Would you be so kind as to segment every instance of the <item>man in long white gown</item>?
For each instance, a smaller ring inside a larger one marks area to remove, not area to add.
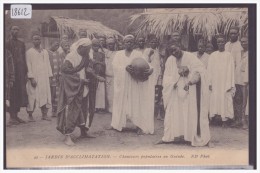
[[[153,72],[151,76],[149,78],[149,83],[150,81],[151,85],[154,85],[155,91],[155,113],[154,113],[157,118],[157,119],[162,120],[164,119],[164,114],[165,114],[163,105],[162,94],[162,81],[164,68],[165,62],[163,58],[159,53],[158,44],[158,40],[156,37],[152,37],[149,43],[150,44],[150,48],[146,48],[144,52],[144,56],[146,57],[148,62],[150,63],[153,68]]]
[[[197,44],[198,51],[194,52],[194,54],[204,65],[207,70],[208,61],[209,57],[209,56],[210,55],[205,52],[206,48],[206,46],[204,40],[200,39],[198,42],[198,46]]]
[[[116,55],[115,46],[115,39],[113,38],[108,38],[107,41],[107,46],[108,50],[107,50],[105,58],[106,68],[106,73],[105,71],[106,79],[106,86],[105,84],[106,90],[106,108],[107,112],[113,113],[112,112],[113,104],[113,100],[114,82],[114,77],[113,68],[112,64],[115,53]]]
[[[243,88],[244,84],[242,75],[241,74],[241,65],[243,60],[242,59],[241,53],[243,50],[241,43],[238,38],[239,38],[239,27],[233,26],[231,26],[229,32],[229,38],[230,38],[229,42],[226,43],[225,48],[226,51],[230,52],[233,57],[234,61],[234,70],[235,68],[234,77],[236,90],[235,95],[233,99],[234,115],[234,121],[231,126],[234,127],[242,127],[243,107],[243,97],[242,99],[243,92]]]
[[[232,96],[233,97],[235,91],[234,74],[234,62],[233,57],[230,52],[225,51],[225,37],[220,35],[217,39],[218,51],[214,52],[210,55],[208,65],[207,72],[209,83],[209,87],[211,91],[210,100],[210,118],[216,117],[215,116],[220,114],[222,121],[222,126],[228,126],[229,120],[233,119],[234,115],[233,104]]]
[[[199,59],[197,58],[191,53],[181,50],[181,46],[180,42],[175,42],[170,46],[172,54],[167,60],[165,67],[163,82],[163,94],[164,104],[166,112],[164,123],[164,134],[162,140],[157,143],[158,144],[166,143],[171,142],[182,139],[191,143],[192,146],[204,146],[208,144],[210,140],[210,135],[208,117],[208,86],[206,78],[206,72],[205,68]]]
[[[118,51],[115,55],[113,60],[114,84],[114,99],[112,115],[112,120],[111,124],[112,128],[121,131],[126,125],[127,119],[130,119],[133,124],[137,126],[139,134],[145,133],[146,134],[153,134],[154,132],[154,86],[150,85],[148,80],[142,82],[134,79],[131,75],[134,72],[130,65],[133,59],[137,58],[142,57],[142,54],[138,51],[133,50],[134,36],[130,35],[126,35],[124,39],[125,50]],[[149,79],[148,78],[152,71],[150,70],[146,72],[145,78]]]

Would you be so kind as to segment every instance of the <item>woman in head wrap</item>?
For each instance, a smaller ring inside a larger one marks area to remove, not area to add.
[[[112,119],[111,125],[113,129],[120,131],[126,127],[126,122],[129,118],[137,128],[137,134],[153,134],[154,130],[154,120],[153,116],[154,112],[153,108],[154,102],[153,98],[151,98],[154,92],[154,86],[150,85],[148,79],[153,70],[147,69],[143,75],[144,76],[143,81],[139,81],[132,77],[135,73],[134,69],[131,65],[132,61],[137,58],[143,58],[143,54],[139,51],[133,50],[134,40],[134,36],[130,35],[126,35],[124,39],[125,50],[118,51],[115,55],[112,63],[113,67],[114,77],[114,93]]]
[[[91,47],[91,40],[87,38],[80,38],[75,44],[75,49],[67,55],[63,64],[61,68],[60,88],[60,92],[58,106],[58,119],[57,128],[61,133],[65,135],[65,144],[70,145],[75,145],[71,138],[71,134],[74,130],[76,126],[80,127],[82,137],[92,137],[87,134],[88,126],[88,114],[86,110],[87,105],[84,103],[87,103],[89,89],[87,85],[89,81],[86,78],[86,73],[85,68],[90,65],[89,56],[89,51]]]

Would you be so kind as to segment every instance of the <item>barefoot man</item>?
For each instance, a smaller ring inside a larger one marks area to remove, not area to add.
[[[208,117],[208,86],[205,78],[206,72],[205,68],[198,58],[197,58],[191,53],[181,50],[181,46],[180,42],[173,42],[170,48],[172,55],[168,58],[166,63],[163,81],[163,96],[165,109],[166,111],[164,125],[164,134],[162,140],[157,143],[158,144],[175,141],[179,138],[185,141],[191,142],[191,146],[204,146],[208,144],[210,140],[210,135]]]
[[[134,36],[130,35],[126,35],[124,39],[125,50],[118,51],[114,57],[113,63],[114,79],[114,98],[111,127],[121,132],[126,125],[127,119],[130,119],[135,126],[137,126],[138,131],[136,132],[139,134],[145,133],[146,134],[153,134],[154,130],[154,98],[152,97],[154,92],[154,86],[150,85],[148,80],[141,82],[136,80],[132,77],[133,69],[130,65],[133,59],[141,57],[142,59],[143,55],[139,51],[133,50]],[[150,68],[144,75],[144,78],[148,79],[149,75],[153,74]]]
[[[91,47],[91,40],[87,38],[81,38],[75,43],[75,47],[66,57],[61,69],[61,76],[60,83],[61,83],[59,100],[58,105],[58,119],[57,128],[61,133],[65,135],[65,144],[70,146],[75,144],[74,143],[71,138],[72,133],[76,127],[76,126],[80,127],[82,137],[92,137],[87,134],[88,128],[88,114],[85,110],[89,92],[89,88],[87,86],[89,82],[86,78],[86,72],[85,70],[86,64],[89,64],[89,51]]]

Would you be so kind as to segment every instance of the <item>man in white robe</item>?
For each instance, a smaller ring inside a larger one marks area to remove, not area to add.
[[[145,38],[144,37],[140,37],[137,39],[137,43],[138,47],[134,50],[139,51],[143,54],[145,50]]]
[[[142,82],[134,79],[130,74],[133,73],[133,69],[129,66],[134,58],[142,58],[142,54],[138,51],[133,50],[134,36],[130,35],[126,35],[124,39],[125,50],[118,51],[114,57],[113,63],[114,81],[114,98],[111,127],[121,132],[126,125],[127,119],[130,119],[134,125],[138,127],[138,135],[143,133],[148,134],[154,134],[154,100],[153,96],[154,90],[154,86],[150,85],[148,80]],[[150,70],[145,74],[146,79],[150,75],[152,71]]]
[[[205,52],[206,48],[206,46],[204,42],[204,40],[199,40],[198,45],[197,44],[198,51],[194,52],[194,54],[204,65],[207,70],[208,61],[209,57],[209,56],[210,55]]]
[[[242,59],[241,55],[241,51],[243,51],[243,49],[241,45],[241,43],[238,38],[239,36],[239,27],[234,26],[230,28],[229,33],[230,41],[226,43],[225,48],[225,50],[231,53],[234,59],[235,77],[235,82],[236,92],[233,100],[234,114],[234,121],[231,127],[242,127],[243,102],[241,97],[243,92],[243,87],[244,83],[241,74],[241,63]]]
[[[32,36],[34,46],[27,51],[26,54],[26,60],[28,71],[28,81],[26,86],[27,90],[28,98],[29,103],[27,107],[27,111],[29,115],[29,121],[33,122],[34,120],[32,115],[36,106],[41,108],[42,116],[42,120],[45,120],[50,121],[50,120],[47,116],[48,110],[51,106],[51,100],[50,83],[49,78],[52,77],[52,72],[50,64],[49,57],[47,50],[41,48],[41,37],[39,33],[38,32],[34,32]]]
[[[182,139],[191,143],[192,146],[204,146],[208,144],[210,140],[210,135],[208,117],[208,86],[207,81],[205,76],[206,70],[202,63],[191,53],[181,50],[181,46],[180,42],[174,42],[170,48],[172,55],[168,58],[166,62],[164,75],[163,82],[163,97],[166,114],[165,113],[164,128],[164,134],[162,140],[156,144],[168,143]]]
[[[164,114],[165,114],[163,105],[162,94],[162,82],[164,66],[165,63],[163,58],[164,57],[160,56],[158,48],[158,40],[155,36],[153,39],[152,37],[149,43],[150,44],[150,48],[146,48],[144,52],[144,56],[151,65],[153,68],[153,72],[149,78],[150,85],[153,85],[155,89],[155,111],[154,113],[158,120],[163,120],[164,118]]]
[[[249,87],[248,82],[249,84],[248,77],[249,79],[248,72],[248,38],[246,37],[242,37],[241,40],[241,46],[243,47],[243,51],[241,53],[241,58],[242,58],[240,66],[240,72],[242,79],[243,82],[242,87],[242,96],[243,100],[242,113],[241,122],[242,120],[242,128],[244,129],[248,129],[248,91]]]
[[[218,48],[219,50],[212,53],[209,58],[207,73],[209,82],[209,89],[211,90],[210,101],[210,118],[214,118],[217,114],[221,116],[222,124],[224,126],[228,126],[229,121],[227,120],[231,120],[234,116],[233,106],[233,102],[232,98],[234,94],[235,90],[234,77],[234,62],[233,57],[230,52],[225,51],[224,44],[225,44],[225,40],[224,36],[219,36],[217,39]]]
[[[113,105],[113,101],[114,83],[114,78],[113,67],[112,65],[113,59],[116,53],[115,48],[115,39],[113,38],[108,38],[107,41],[107,46],[108,50],[107,50],[105,58],[106,68],[105,76],[106,80],[106,84],[105,86],[106,92],[105,97],[106,95],[106,111],[112,113]]]

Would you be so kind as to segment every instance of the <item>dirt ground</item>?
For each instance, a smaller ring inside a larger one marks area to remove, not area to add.
[[[64,136],[56,130],[56,118],[52,118],[52,122],[41,120],[40,110],[38,110],[33,114],[37,122],[29,122],[25,124],[14,125],[6,127],[6,143],[7,149],[30,148],[53,148],[51,149],[60,148],[80,149],[107,150],[140,149],[144,150],[155,149],[184,149],[195,148],[188,145],[173,144],[153,145],[163,137],[163,121],[155,120],[155,131],[154,135],[143,135],[139,136],[135,133],[130,131],[126,132],[119,132],[112,130],[106,130],[106,127],[109,127],[111,120],[111,114],[96,114],[94,118],[90,132],[91,134],[97,137],[93,139],[81,139],[76,141],[76,146],[70,147],[63,144]],[[214,145],[213,149],[232,149],[239,150],[248,148],[248,131],[240,129],[216,127],[210,127],[211,135],[211,141]],[[22,109],[19,115],[21,119],[27,120],[27,115],[25,109]],[[78,127],[73,134],[75,138],[80,135]],[[6,115],[7,123],[9,119],[9,114]],[[201,147],[205,149],[206,147]]]

